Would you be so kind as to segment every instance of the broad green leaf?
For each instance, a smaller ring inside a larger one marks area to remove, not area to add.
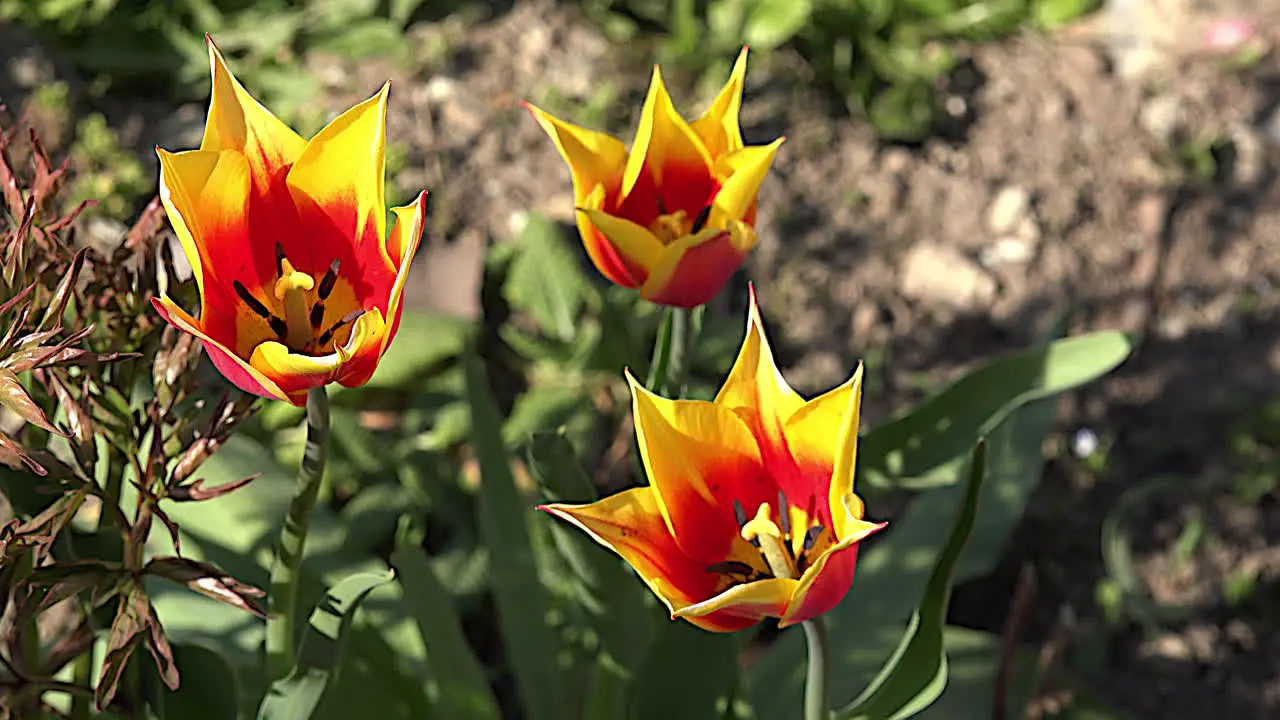
[[[334,587],[313,611],[299,649],[297,664],[289,675],[272,684],[260,708],[259,720],[306,720],[312,717],[330,683],[339,670],[342,656],[348,641],[348,632],[355,614],[366,597],[377,587],[392,581],[394,573],[379,574],[363,573],[346,579]]]
[[[866,433],[860,442],[858,461],[861,479],[873,486],[921,487],[939,483],[940,478],[955,472],[966,451],[979,438],[988,434],[1015,409],[1034,400],[1051,396],[1087,383],[1117,367],[1129,354],[1134,344],[1130,337],[1120,332],[1101,332],[1051,342],[1043,346],[1006,355],[978,368],[907,413]]]
[[[902,516],[894,520],[887,530],[866,543],[849,597],[827,616],[833,644],[831,695],[837,703],[848,703],[898,646],[909,617],[906,611],[921,596],[944,538],[941,534],[954,516],[963,488],[955,486],[931,489],[915,498]],[[1019,521],[1027,498],[1041,478],[1043,439],[1052,426],[1055,405],[1048,399],[1012,411],[988,438],[987,475],[969,545],[956,568],[955,583],[986,575],[997,561],[1013,526]],[[800,705],[803,688],[804,639],[785,635],[750,672],[750,699],[757,717],[785,717]],[[945,720],[957,716],[930,707],[922,715]],[[954,675],[970,685],[983,681],[958,672]],[[945,692],[937,706],[953,708]],[[868,516],[875,518],[875,503],[868,506]]]
[[[576,324],[589,287],[576,258],[556,224],[540,215],[531,214],[519,239],[519,251],[511,262],[504,288],[504,295],[512,307],[529,313],[548,336],[564,341],[572,340],[576,333]]]
[[[707,632],[685,621],[655,617],[656,626],[650,643],[633,681],[629,719],[644,720],[667,718],[718,718],[717,704],[731,699],[738,672],[737,642],[734,635]]]
[[[500,433],[502,418],[493,400],[483,366],[475,355],[468,350],[463,360],[467,382],[467,393],[472,412],[472,445],[480,466],[479,519],[482,540],[488,551],[493,594],[501,633],[522,703],[530,720],[559,720],[567,716],[563,704],[565,693],[556,663],[557,639],[547,622],[549,606],[545,591],[540,583],[528,525],[531,510],[517,489],[511,471],[511,462]]]
[[[376,371],[364,388],[403,388],[435,366],[458,356],[462,351],[475,329],[474,323],[464,319],[441,314],[412,311],[405,309],[395,338],[379,362]],[[355,399],[355,393],[335,386],[333,392],[335,404]],[[337,399],[349,393],[351,398]]]
[[[648,591],[642,582],[615,553],[601,546],[580,530],[548,516],[555,547],[573,572],[578,602],[593,621],[593,626],[610,661],[630,673],[639,663],[650,632],[650,613],[645,602]],[[563,433],[542,432],[534,435],[527,450],[528,467],[554,502],[588,503],[597,499],[595,487],[577,459],[573,447]]]
[[[391,559],[404,592],[404,603],[414,617],[426,649],[431,681],[435,686],[434,712],[444,718],[499,720],[501,713],[485,677],[484,670],[470,648],[449,594],[440,582],[421,549],[406,540],[406,533],[401,532]]]
[[[755,0],[751,5],[746,21],[743,36],[740,40],[756,48],[768,50],[776,47],[792,39],[795,35],[809,24],[812,12],[812,4],[810,0]]]
[[[512,447],[528,440],[531,435],[540,430],[557,428],[569,422],[586,408],[590,409],[590,402],[582,387],[570,385],[553,385],[548,384],[534,386],[517,398],[510,414],[503,427],[504,440]],[[591,422],[596,422],[595,414],[591,412]]]
[[[237,717],[240,699],[240,684],[232,667],[216,650],[199,644],[178,644],[173,647],[175,661],[181,674],[182,681],[177,691],[167,695],[164,702],[166,716],[186,720],[228,720]]]
[[[977,515],[979,498],[986,471],[986,444],[980,441],[972,453],[968,480],[964,496],[947,541],[934,565],[922,597],[895,652],[859,698],[839,713],[842,718],[862,720],[897,720],[910,717],[929,705],[941,694],[947,683],[947,658],[944,647],[944,628],[955,566],[964,550]]]

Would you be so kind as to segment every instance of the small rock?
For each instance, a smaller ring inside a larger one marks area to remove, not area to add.
[[[1149,641],[1144,649],[1147,655],[1175,660],[1185,661],[1193,658],[1193,652],[1189,643],[1181,636],[1171,633],[1167,633]]]
[[[982,250],[980,257],[980,261],[983,266],[992,269],[1004,265],[1025,263],[1031,259],[1034,254],[1034,250],[1029,242],[1015,236],[1001,236],[992,245]]]
[[[959,311],[972,311],[990,304],[994,300],[997,288],[994,280],[984,272],[981,266],[953,247],[928,242],[917,244],[906,254],[901,270],[901,291],[907,298],[927,304],[944,306]]]
[[[1030,194],[1025,189],[1015,186],[1008,186],[1000,190],[988,209],[987,220],[988,229],[995,234],[1007,234],[1012,232],[1026,219],[1030,217],[1031,209],[1031,201]]]
[[[1172,142],[1175,135],[1184,122],[1184,114],[1181,99],[1171,93],[1154,97],[1146,101],[1140,111],[1140,124],[1143,129],[1154,138],[1163,143]]]

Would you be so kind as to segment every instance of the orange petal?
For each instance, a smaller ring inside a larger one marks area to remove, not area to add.
[[[289,258],[301,271],[319,276],[336,257],[346,269],[342,276],[352,284],[355,295],[363,305],[374,304],[385,313],[388,309],[386,303],[398,269],[392,262],[386,248],[385,231],[386,213],[384,181],[385,155],[385,121],[389,83],[374,96],[344,112],[312,138],[288,173],[287,184],[305,231],[281,239]]]
[[[744,416],[753,418],[754,429],[765,439],[779,443],[783,441],[781,425],[805,404],[803,398],[791,388],[777,368],[763,325],[754,288],[749,288],[749,309],[746,333],[743,344],[728,377],[715,399],[716,404],[745,411]]]
[[[207,281],[216,282],[219,275],[229,278],[257,277],[252,271],[246,199],[250,190],[250,169],[246,157],[237,152],[193,151],[173,153],[157,148],[160,165],[160,197],[202,294]]]
[[[551,504],[539,508],[575,525],[602,545],[614,551],[632,566],[649,587],[672,613],[715,595],[722,580],[720,576],[706,571],[706,565],[691,558],[682,551],[671,535],[660,509],[656,494],[648,487],[626,490],[591,504],[581,505]]]
[[[691,124],[692,129],[700,137],[712,158],[716,158],[738,150],[744,147],[739,122],[739,117],[746,72],[747,48],[743,47],[738,57],[727,81],[716,98],[703,115]]]
[[[580,217],[585,217],[593,228],[599,231],[618,254],[628,263],[628,267],[638,267],[648,274],[659,261],[665,250],[662,242],[646,228],[627,219],[594,209],[585,208],[579,211]]]
[[[641,118],[635,141],[625,167],[619,196],[625,200],[636,186],[643,172],[650,176],[674,211],[681,202],[676,198],[667,196],[668,192],[680,195],[691,193],[703,195],[699,203],[705,202],[713,185],[711,174],[711,158],[699,137],[676,111],[663,82],[660,69],[655,66],[649,90],[641,112]],[[698,183],[706,187],[682,187]],[[702,208],[692,207],[694,214]]]
[[[526,108],[552,140],[562,157],[570,167],[575,194],[575,205],[581,205],[588,194],[598,185],[618,187],[627,158],[626,147],[621,141],[607,134],[586,129],[560,120],[526,102]]]
[[[729,220],[742,220],[748,217],[748,212],[755,204],[759,188],[767,176],[777,152],[785,138],[779,138],[769,145],[743,148],[725,161],[727,165],[732,166],[733,170],[716,194],[709,220],[710,224],[723,227]]]
[[[859,545],[862,540],[885,527],[887,523],[872,523],[857,521],[857,527],[851,528],[852,533],[819,557],[816,562],[805,571],[795,588],[792,601],[785,614],[781,616],[779,627],[787,627],[799,623],[830,611],[847,595],[853,582]]]
[[[845,514],[838,511],[846,496],[853,492],[862,390],[863,369],[860,363],[852,377],[842,385],[806,403],[785,422],[784,431],[791,453],[797,464],[812,475],[830,474],[828,497],[837,536],[848,534],[841,526]]]
[[[151,301],[153,306],[166,321],[175,327],[194,336],[201,341],[215,367],[232,383],[244,391],[259,396],[294,402],[275,382],[237,356],[229,349],[212,338],[201,329],[200,324],[185,311],[166,297],[153,297]]]
[[[754,436],[735,412],[704,401],[666,399],[650,392],[627,373],[633,397],[633,412],[639,450],[659,507],[680,547],[689,556],[711,564],[728,558],[739,530],[734,510],[735,500],[751,512],[762,503],[777,501],[777,487],[764,472]]]
[[[212,77],[211,101],[204,134],[200,149],[208,151],[234,150],[245,155],[256,187],[263,191],[271,184],[271,178],[284,168],[292,164],[301,154],[306,143],[301,137],[252,97],[232,74],[210,36],[206,34]]]
[[[380,312],[374,309],[361,316],[354,324],[347,341],[333,353],[322,356],[312,356],[293,352],[285,345],[277,341],[262,342],[253,350],[249,360],[250,365],[277,384],[296,405],[304,402],[307,391],[343,379],[346,386],[353,387],[367,381],[376,365],[385,328],[385,324]],[[350,369],[346,366],[358,354],[363,364]]]
[[[396,221],[387,244],[389,258],[398,271],[387,302],[387,319],[388,329],[384,336],[379,355],[386,352],[398,329],[402,313],[401,301],[413,260],[423,236],[425,221],[425,201],[428,193],[424,190],[410,206],[397,207],[392,209]]]
[[[695,622],[698,618],[719,615],[755,622],[765,617],[780,617],[785,614],[798,581],[791,579],[772,578],[733,586],[724,592],[703,602],[680,609],[673,615]]]
[[[642,297],[657,304],[685,308],[692,308],[706,303],[716,296],[745,260],[746,253],[741,251],[732,231],[726,230],[707,229],[696,235],[678,239],[665,247],[660,257],[652,267],[648,279],[641,289]],[[754,234],[749,228],[742,228],[746,232]]]

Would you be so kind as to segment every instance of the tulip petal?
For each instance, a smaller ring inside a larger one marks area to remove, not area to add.
[[[234,76],[210,36],[206,34],[212,77],[211,100],[205,130],[200,149],[207,151],[233,150],[244,154],[248,161],[255,188],[262,192],[271,185],[271,177],[298,159],[306,144],[305,140],[275,116],[248,93]]]
[[[805,571],[794,590],[793,598],[786,612],[780,616],[779,627],[783,628],[799,623],[830,611],[847,595],[851,587],[855,573],[859,543],[867,537],[884,528],[888,523],[871,523],[858,520],[848,536],[818,558],[816,562]]]
[[[776,502],[777,487],[764,472],[754,435],[734,412],[705,401],[665,399],[648,391],[627,372],[633,398],[633,412],[639,451],[660,509],[680,547],[689,556],[710,565],[728,558],[740,531],[734,512],[735,500],[752,512],[762,503]]]
[[[685,607],[673,613],[673,617],[680,617],[691,621],[714,614],[750,620],[754,623],[766,616],[779,617],[786,613],[797,583],[794,579],[771,578],[733,586],[724,592],[700,603]]]
[[[385,242],[385,121],[389,88],[387,83],[376,95],[344,112],[313,137],[288,173],[287,185],[305,230],[279,238],[289,258],[302,271],[319,276],[335,258],[351,270],[344,273],[361,305],[375,304],[384,313],[397,268],[390,260]]]
[[[748,51],[744,46],[738,57],[728,79],[716,98],[703,115],[691,124],[692,129],[701,138],[711,157],[716,158],[732,153],[743,148],[743,141],[739,122],[739,117],[745,80],[747,55]]]
[[[743,250],[735,243],[732,231],[705,229],[695,236],[686,236],[666,246],[651,269],[647,280],[641,288],[641,296],[655,303],[674,307],[691,308],[705,304],[718,294],[733,274],[742,264],[750,248]],[[747,227],[746,231],[754,237],[754,232]]]
[[[615,552],[631,565],[672,614],[716,594],[725,580],[720,576],[706,571],[704,564],[689,557],[681,550],[670,533],[660,509],[656,494],[648,486],[623,491],[588,505],[550,504],[539,508],[573,524],[585,532],[597,542]],[[751,624],[731,619],[729,623],[710,629],[722,631],[740,629]]]
[[[222,375],[243,391],[259,396],[293,402],[277,384],[236,355],[230,350],[204,332],[197,321],[168,297],[152,297],[151,301],[154,308],[167,322],[182,331],[189,333],[201,341],[212,362]]]
[[[575,193],[575,204],[581,204],[589,192],[598,185],[617,187],[627,160],[627,150],[622,142],[610,135],[586,129],[560,120],[526,102],[525,107],[550,137],[563,158],[570,167]]]
[[[837,536],[844,537],[847,533],[841,526],[843,514],[835,511],[853,491],[862,393],[863,366],[859,364],[852,377],[843,384],[806,403],[787,419],[783,428],[791,453],[797,464],[809,474],[830,473],[829,499]]]
[[[388,328],[379,354],[384,353],[398,330],[402,313],[401,302],[413,260],[423,237],[425,221],[425,204],[427,193],[424,189],[412,204],[391,209],[396,219],[387,244],[389,259],[398,270],[388,298],[386,319]]]
[[[625,260],[642,270],[647,275],[652,267],[658,263],[665,250],[663,243],[647,229],[627,219],[596,210],[582,209],[578,214],[587,218],[592,227],[599,231]]]
[[[601,274],[614,283],[629,288],[639,287],[647,276],[646,267],[624,255],[612,241],[591,222],[589,213],[602,211],[605,201],[605,185],[597,185],[581,204],[576,215],[577,224],[582,241],[590,259]],[[630,241],[639,248],[632,251],[642,253],[650,252],[645,249],[651,242],[657,242],[657,238],[637,236]],[[634,232],[629,227],[625,232]]]
[[[762,437],[782,441],[781,424],[805,404],[803,398],[791,388],[777,367],[764,329],[753,285],[749,290],[749,307],[746,336],[732,369],[714,401],[717,405],[744,410],[746,416],[754,418],[757,431]]]
[[[676,111],[663,82],[660,69],[655,66],[649,90],[641,112],[641,120],[623,175],[620,195],[625,201],[640,180],[642,173],[646,173],[658,187],[675,198],[709,197],[715,183],[710,173],[711,158],[699,137]]]
[[[730,159],[724,161],[736,169],[726,180],[716,194],[713,204],[713,213],[710,220],[712,224],[721,226],[729,220],[742,220],[755,201],[760,187],[767,176],[777,152],[785,138],[779,138],[767,146],[754,146],[742,148]]]
[[[199,150],[173,153],[157,148],[160,170],[160,197],[202,294],[207,282],[217,282],[218,276],[230,279],[257,278],[258,274],[252,266],[245,199],[251,187],[250,168],[244,155],[233,151],[220,152]]]
[[[385,326],[381,313],[375,309],[364,314],[355,322],[345,343],[334,352],[323,356],[314,356],[295,352],[282,343],[272,340],[261,343],[253,350],[249,360],[251,366],[274,381],[296,405],[304,403],[307,391],[341,379],[346,386],[355,387],[367,381],[376,365]],[[356,368],[348,368],[348,364],[357,354],[362,361]]]
[[[334,379],[342,385],[349,388],[360,387],[370,380],[388,344],[388,327],[380,312],[375,307],[357,320],[353,327],[349,338],[338,352],[347,359]]]

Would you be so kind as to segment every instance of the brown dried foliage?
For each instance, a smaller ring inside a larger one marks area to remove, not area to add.
[[[195,475],[202,463],[254,412],[254,398],[232,391],[216,398],[200,383],[198,342],[164,324],[148,303],[177,276],[161,203],[153,199],[116,247],[108,252],[76,243],[76,219],[83,206],[63,216],[57,213],[68,166],[51,162],[34,132],[0,128],[0,485],[13,517],[0,520],[0,698],[0,718],[42,712],[42,695],[51,689],[94,699],[99,707],[133,708],[141,699],[123,671],[140,646],[149,651],[162,682],[175,689],[180,679],[163,628],[141,580],[151,573],[261,616],[260,591],[237,581],[214,566],[180,557],[179,527],[164,511],[166,502],[204,501],[245,486],[252,478],[209,489]],[[65,665],[94,647],[93,614],[115,605],[101,674],[93,687],[70,686],[53,678]],[[116,548],[108,557],[70,557],[58,538],[75,517],[87,521],[96,537],[84,546]],[[36,638],[39,615],[59,611],[70,617],[69,630],[58,637]],[[148,557],[144,546],[157,520],[173,543],[175,556]],[[121,500],[126,483],[135,490],[130,501]]]

